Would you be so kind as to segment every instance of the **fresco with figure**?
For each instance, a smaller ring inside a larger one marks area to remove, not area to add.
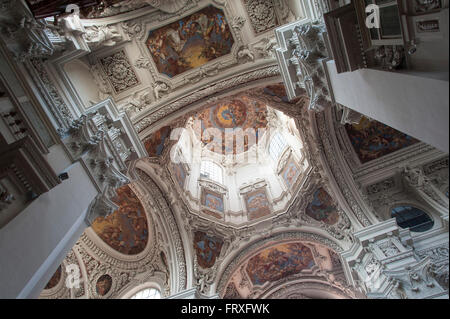
[[[154,157],[161,156],[164,149],[164,145],[166,141],[170,140],[171,127],[167,126],[166,126],[157,131],[151,135],[151,137],[146,140],[145,140],[144,144],[147,151],[150,157]]]
[[[61,280],[62,274],[62,267],[61,264],[48,282],[44,289],[51,289],[55,287],[59,282]]]
[[[194,131],[196,135],[209,150],[221,154],[229,155],[232,154],[238,154],[249,150],[249,148],[256,144],[262,136],[267,125],[267,105],[243,95],[232,99],[223,101],[198,113],[194,117]],[[237,141],[243,142],[238,144]]]
[[[284,168],[282,169],[281,174],[282,177],[286,185],[290,188],[295,185],[296,182],[300,174],[300,170],[297,164],[293,158],[292,156],[291,156],[288,161]]]
[[[371,121],[364,116],[358,124],[346,124],[345,127],[350,140],[361,162],[364,163],[377,159],[383,156],[412,145],[419,142],[418,140],[408,135],[398,131],[388,126],[374,120]]]
[[[171,24],[155,30],[150,31],[146,44],[152,56],[156,66],[159,72],[168,76],[171,78],[184,72],[201,66],[217,58],[221,57],[230,53],[234,42],[229,25],[222,10],[218,9],[213,6],[208,6],[200,11]]]
[[[96,285],[96,290],[97,294],[101,296],[105,296],[110,290],[112,286],[112,277],[106,274],[104,275],[103,275],[97,280]]]
[[[147,219],[142,205],[140,201],[128,185],[116,189],[117,195],[113,200],[119,207],[114,213],[106,217],[99,217],[92,223],[92,228],[103,241],[113,248],[121,253],[128,255],[138,254],[144,250],[147,244],[148,238],[148,228]]]
[[[320,221],[330,225],[333,225],[338,222],[339,216],[337,209],[335,206],[331,197],[323,188],[319,188],[313,195],[313,199],[311,203],[307,206],[305,214],[318,221]]]
[[[225,212],[224,211],[224,202],[223,195],[204,188],[202,189],[201,198],[201,203],[204,207],[203,212],[207,214],[215,217],[219,219],[223,217],[221,213]]]
[[[223,243],[223,240],[217,237],[209,236],[206,233],[198,231],[200,232],[195,232],[194,237],[194,248],[196,252],[198,264],[204,269],[211,268],[215,264],[216,260],[220,254]]]
[[[315,264],[314,259],[310,248],[300,243],[283,243],[266,249],[251,258],[246,267],[246,272],[254,285],[262,285],[267,282],[273,282],[294,274],[300,273],[302,270],[312,268]]]
[[[247,209],[248,213],[248,219],[253,220],[270,214],[271,213],[269,201],[266,192],[265,188],[261,188],[256,190],[249,193],[244,196]]]

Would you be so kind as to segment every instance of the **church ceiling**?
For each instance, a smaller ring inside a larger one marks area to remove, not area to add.
[[[123,254],[130,255],[138,254],[144,250],[148,241],[148,222],[141,202],[128,185],[117,189],[117,195],[113,200],[120,208],[106,218],[101,217],[97,218],[92,225],[92,228],[103,241],[116,250]]]
[[[208,6],[200,11],[171,24],[155,30],[150,31],[146,44],[159,72],[168,76],[171,78],[184,72],[201,66],[213,60],[223,56],[229,54],[234,43],[233,37],[223,11],[212,6]]]
[[[225,132],[234,132],[238,129],[245,131],[248,129],[253,129],[248,131],[252,136],[244,140],[244,147],[243,151],[247,151],[252,146],[262,137],[258,135],[258,130],[266,128],[267,124],[267,106],[264,104],[249,97],[245,95],[228,100],[219,103],[198,113],[194,117],[194,122],[196,126],[194,130],[198,137],[208,149],[220,154],[235,154],[241,151],[236,145],[233,134],[225,134]],[[208,129],[216,129],[222,132],[222,136],[214,136],[210,132],[215,132]]]
[[[383,156],[394,152],[417,143],[419,142],[417,139],[396,130],[375,120],[369,120],[364,116],[358,124],[346,124],[345,128],[355,151],[357,154],[361,162],[364,163],[377,159]]]

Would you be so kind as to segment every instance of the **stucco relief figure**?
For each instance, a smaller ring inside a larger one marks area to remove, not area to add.
[[[262,40],[253,46],[253,49],[263,58],[271,58],[275,57],[275,52],[274,50],[277,44],[276,40],[273,38],[263,38]]]
[[[155,85],[153,90],[154,94],[156,100],[159,100],[161,98],[161,94],[163,94],[169,91],[170,87],[164,82],[157,82]]]
[[[95,47],[106,46],[113,46],[122,40],[122,36],[119,32],[116,27],[112,26],[91,26],[93,27],[86,28],[85,39],[89,46]]]
[[[250,51],[248,47],[244,47],[239,50],[237,56],[239,57],[237,58],[243,60],[247,59],[254,62],[255,58],[254,54]]]

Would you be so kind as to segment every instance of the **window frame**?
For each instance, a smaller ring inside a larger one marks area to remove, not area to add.
[[[203,159],[200,163],[200,178],[203,179],[207,179],[217,183],[222,184],[224,183],[223,169],[222,166],[211,160],[207,159]],[[206,166],[203,165],[205,164]],[[203,174],[206,173],[208,174]]]

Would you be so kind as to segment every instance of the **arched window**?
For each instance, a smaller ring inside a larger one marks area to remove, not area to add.
[[[161,295],[160,291],[154,288],[147,288],[138,292],[129,299],[161,299]]]
[[[281,135],[281,134],[277,132],[273,137],[271,140],[269,147],[269,154],[275,163],[276,162],[278,161],[279,157],[284,150],[286,146],[287,145],[285,140]]]
[[[391,213],[391,217],[396,218],[397,223],[399,227],[404,228],[408,228],[414,232],[424,232],[431,229],[434,224],[433,220],[423,211],[415,207],[407,206],[399,206],[392,209]]]
[[[211,179],[211,180],[219,183],[223,183],[223,181],[222,168],[218,165],[215,163],[211,161],[203,161],[201,162],[200,175],[201,177]]]

